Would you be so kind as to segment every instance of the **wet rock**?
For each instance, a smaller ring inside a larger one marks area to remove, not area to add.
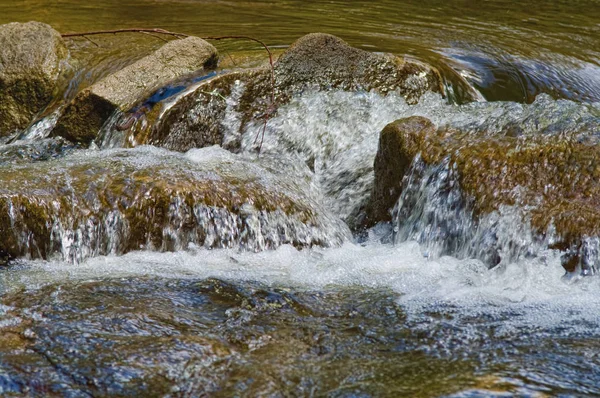
[[[4,388],[16,396],[184,396],[245,397],[268,396],[311,396],[316,391],[328,391],[333,396],[439,396],[474,384],[471,362],[432,356],[420,353],[425,342],[432,346],[444,335],[438,329],[448,329],[445,315],[430,311],[428,322],[435,324],[435,334],[429,337],[411,330],[426,321],[408,322],[395,293],[385,289],[364,287],[359,288],[327,287],[318,290],[247,282],[172,277],[160,278],[145,275],[141,277],[66,278],[56,283],[43,282],[45,286],[18,290],[3,295],[0,305],[0,345],[3,349],[0,373]],[[2,326],[4,319],[17,320],[20,324],[10,328]],[[390,350],[400,339],[403,349]],[[360,380],[352,386],[347,380]],[[4,316],[2,308],[11,308]]]
[[[33,118],[49,104],[59,87],[62,66],[66,61],[69,53],[59,33],[46,24],[35,22],[26,23],[12,23],[0,26],[0,137],[9,135],[15,131],[26,128],[31,122]]]
[[[350,236],[347,227],[339,220],[327,212],[311,194],[307,183],[299,176],[290,181],[289,175],[279,176],[257,164],[255,159],[247,159],[217,148],[208,148],[176,157],[170,152],[149,147],[133,149],[77,154],[56,161],[9,165],[10,172],[0,172],[0,232],[0,249],[12,257],[47,258],[56,257],[75,262],[88,257],[106,254],[119,254],[142,249],[167,251],[186,249],[190,244],[212,248],[237,248],[256,251],[275,248],[285,243],[300,247],[339,245]]]
[[[221,145],[229,149],[237,149],[239,143],[235,139],[227,141],[226,137],[233,132],[240,134],[241,120],[235,120],[240,118],[243,105],[238,103],[243,90],[240,81],[252,81],[254,77],[264,76],[264,70],[255,71],[235,72],[219,76],[202,83],[199,87],[178,99],[174,105],[159,115],[160,110],[154,109],[146,115],[148,123],[139,130],[129,132],[132,137],[129,141],[138,144],[148,144],[183,152],[193,148],[200,148],[213,145]],[[246,120],[250,119],[251,113],[246,112]]]
[[[52,133],[55,136],[61,136],[72,141],[88,145],[94,138],[104,123],[115,110],[127,111],[136,103],[155,90],[173,80],[200,70],[216,67],[217,57],[217,50],[211,45],[198,37],[189,37],[184,39],[171,41],[156,51],[119,71],[110,75],[84,90],[68,105]]]
[[[374,165],[375,180],[372,196],[369,204],[370,208],[369,218],[375,222],[391,220],[391,211],[401,192],[403,178],[409,170],[414,158],[421,151],[420,135],[433,133],[436,129],[435,125],[425,117],[415,116],[396,121],[386,126],[380,134],[379,146]],[[371,225],[375,223],[364,221]]]
[[[274,67],[274,92],[270,67],[265,67],[233,72],[204,82],[171,105],[164,111],[152,111],[156,114],[161,113],[160,120],[155,126],[132,132],[129,141],[138,144],[151,144],[181,151],[195,147],[219,144],[234,150],[239,147],[239,137],[249,122],[261,123],[276,112],[277,107],[284,105],[295,95],[299,95],[306,90],[328,90],[333,89],[349,91],[372,90],[384,94],[397,91],[412,105],[426,92],[444,93],[439,71],[432,67],[413,60],[404,59],[390,54],[373,53],[351,47],[341,39],[331,35],[316,33],[302,37],[280,56]]]
[[[11,163],[20,163],[36,161],[44,161],[64,156],[74,150],[74,146],[59,136],[58,138],[50,138],[38,140],[16,141],[10,144],[0,146],[0,164]]]
[[[12,260],[12,257],[6,252],[2,250],[0,250],[0,267],[8,265],[9,261]]]
[[[598,260],[598,249],[592,238],[600,235],[600,146],[593,140],[582,140],[578,133],[526,134],[515,136],[510,126],[503,132],[492,134],[480,131],[462,131],[446,127],[436,128],[425,118],[413,117],[391,123],[382,131],[375,169],[374,207],[371,211],[372,221],[389,218],[390,203],[395,203],[400,195],[402,178],[406,178],[413,170],[409,165],[417,159],[426,166],[447,165],[449,173],[457,180],[447,186],[458,184],[463,196],[463,203],[468,201],[475,221],[508,208],[515,208],[521,223],[529,225],[533,233],[542,246],[565,250],[564,266],[569,271],[581,270],[591,273]]]

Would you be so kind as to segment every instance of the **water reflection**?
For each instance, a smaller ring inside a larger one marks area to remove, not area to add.
[[[62,0],[50,3],[39,0],[22,1],[17,7],[13,1],[0,0],[0,22],[38,20],[49,23],[62,32],[129,27],[158,27],[202,36],[237,34],[259,37],[274,47],[287,46],[300,36],[309,32],[322,31],[338,35],[356,46],[376,51],[384,51],[411,55],[442,68],[449,66],[480,79],[482,91],[488,100],[505,100],[529,102],[542,91],[556,97],[585,101],[600,101],[600,52],[597,45],[600,34],[600,7],[596,0],[555,0],[542,4],[534,0],[516,2],[507,0],[472,1],[412,0],[399,2],[390,0],[342,2],[338,1],[280,1],[136,0],[124,3],[116,0],[82,4],[74,0]],[[233,50],[258,48],[254,44],[242,42],[220,43],[219,48]]]

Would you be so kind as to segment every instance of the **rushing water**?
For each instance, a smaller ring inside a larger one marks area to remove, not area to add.
[[[425,168],[416,163],[394,210],[394,220],[352,238],[341,220],[349,221],[369,199],[379,131],[396,118],[425,115],[436,124],[491,133],[515,125],[520,133],[588,132],[595,142],[600,135],[600,1],[241,1],[143,0],[86,4],[69,0],[0,2],[0,22],[43,20],[63,32],[141,26],[158,27],[202,36],[249,35],[265,40],[273,48],[286,47],[305,32],[333,32],[358,48],[406,54],[435,65],[449,81],[461,74],[480,94],[480,101],[457,106],[431,93],[409,106],[402,97],[390,94],[308,91],[281,107],[267,125],[260,158],[253,153],[263,123],[249,123],[242,137],[233,137],[240,115],[227,114],[232,139],[241,138],[241,154],[233,154],[215,147],[191,150],[183,154],[150,147],[118,149],[123,143],[107,124],[103,142],[86,152],[47,136],[61,108],[42,119],[10,144],[0,145],[0,172],[33,174],[31,181],[65,181],[75,210],[52,231],[56,252],[50,260],[17,260],[0,270],[0,396],[600,396],[600,281],[598,277],[566,278],[558,252],[535,240],[513,207],[473,224],[468,204],[453,190],[451,167]],[[225,212],[196,219],[213,233],[182,230],[188,216],[183,197],[166,212],[171,224],[180,223],[181,231],[158,225],[162,246],[144,242],[136,251],[117,256],[129,230],[124,214],[105,214],[100,227],[88,214],[110,198],[103,170],[124,174],[126,198],[135,204],[136,177],[149,172],[156,181],[244,178],[318,207],[322,231],[246,206],[239,219]],[[64,97],[163,43],[150,37],[95,38],[100,48],[80,38],[70,43],[93,67],[74,73]],[[504,255],[500,266],[490,269],[484,254],[491,230]],[[216,45],[234,56],[256,49],[253,43],[235,41]],[[289,244],[295,235],[339,247],[298,249]],[[54,188],[23,184],[22,191],[42,201]],[[86,169],[81,175],[68,171],[75,167]]]

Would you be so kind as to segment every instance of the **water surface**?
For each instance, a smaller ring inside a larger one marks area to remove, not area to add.
[[[137,0],[125,2],[111,0],[83,4],[74,0],[16,2],[3,0],[0,4],[0,23],[34,20],[49,23],[61,32],[83,31],[132,27],[156,27],[201,36],[247,35],[262,39],[271,47],[285,47],[302,35],[313,32],[324,32],[338,35],[353,45],[371,50],[411,55],[442,68],[452,68],[467,77],[479,88],[487,99],[531,102],[539,92],[544,92],[556,97],[588,101],[600,101],[600,46],[600,2],[596,0],[555,0],[542,3],[535,1],[488,0],[484,1],[450,0],[398,1],[387,0],[342,2],[338,1],[271,1]],[[251,49],[257,48],[256,43],[234,43],[220,46]]]
[[[0,396],[184,396],[329,396],[333,397],[418,396],[478,397],[483,396],[600,396],[600,278],[567,279],[560,264],[560,253],[549,250],[502,263],[491,271],[479,260],[459,255],[432,255],[432,246],[414,241],[427,228],[418,219],[406,229],[405,241],[390,242],[391,226],[375,228],[338,248],[298,250],[288,245],[258,253],[229,249],[209,250],[191,244],[169,253],[138,251],[122,256],[102,256],[69,263],[59,256],[45,261],[20,260],[0,272]],[[183,0],[77,2],[72,0],[19,2],[0,0],[0,23],[34,20],[46,22],[63,32],[134,27],[157,27],[199,36],[250,35],[281,51],[305,33],[320,31],[338,35],[360,49],[405,54],[437,66],[445,77],[460,74],[481,93],[481,102],[457,106],[429,93],[414,107],[395,94],[383,98],[375,93],[306,93],[280,109],[267,126],[262,159],[250,153],[261,125],[251,123],[242,140],[242,155],[269,168],[295,167],[332,212],[343,219],[367,198],[373,180],[372,169],[380,128],[400,117],[423,115],[437,123],[493,132],[510,123],[523,131],[597,131],[600,116],[600,2],[596,0],[564,1],[358,1],[205,1]],[[163,44],[156,38],[136,34],[69,40],[69,48],[93,62],[93,67],[73,76],[67,98],[79,88]],[[93,156],[42,137],[48,118],[14,144],[0,146],[3,172],[14,172],[30,161],[50,161],[52,168],[130,150],[93,149]],[[186,155],[149,148],[128,151],[140,164],[162,162],[166,167],[182,157],[198,162],[217,162],[224,152],[213,148],[191,150]],[[222,54],[262,53],[254,42],[215,42]],[[528,230],[507,220],[509,233],[528,244]]]

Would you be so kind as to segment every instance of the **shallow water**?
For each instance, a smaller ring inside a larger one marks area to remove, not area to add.
[[[557,257],[511,264],[489,272],[479,261],[445,257],[435,261],[424,260],[416,243],[406,243],[393,247],[372,242],[363,246],[348,243],[339,249],[300,251],[286,245],[275,251],[255,254],[232,251],[195,251],[159,254],[143,252],[94,259],[82,264],[34,262],[0,274],[5,290],[0,316],[4,331],[0,379],[5,392],[25,391],[97,396],[139,394],[184,396],[275,395],[290,393],[302,396],[393,396],[400,393],[416,396],[519,396],[598,395],[600,327],[598,319],[597,278],[570,285],[561,281],[562,269]],[[28,351],[10,350],[17,329],[27,338]]]
[[[183,238],[166,253],[136,251],[120,256],[100,255],[65,235],[54,244],[60,247],[50,261],[20,259],[0,271],[0,396],[182,396],[316,396],[353,397],[382,396],[529,396],[600,396],[600,278],[565,277],[559,253],[531,240],[528,226],[515,218],[511,208],[500,216],[498,235],[512,251],[516,241],[525,249],[491,269],[468,249],[480,238],[468,215],[452,211],[452,197],[440,195],[444,174],[425,170],[429,177],[414,182],[395,210],[411,213],[390,225],[380,225],[336,247],[299,250],[286,244],[265,252],[262,245],[251,245],[252,251],[230,244],[214,250]],[[381,127],[398,118],[421,114],[439,125],[493,133],[512,125],[518,133],[578,133],[595,144],[600,136],[600,3],[596,0],[536,2],[529,1],[374,1],[336,2],[264,1],[260,2],[172,0],[88,3],[71,1],[0,1],[0,23],[33,20],[46,21],[62,32],[129,27],[157,27],[203,36],[236,34],[257,37],[279,51],[305,33],[320,31],[336,34],[358,48],[409,55],[437,66],[448,80],[460,73],[482,95],[479,102],[458,106],[430,93],[412,106],[395,93],[384,97],[374,93],[306,92],[281,108],[268,124],[260,158],[253,153],[262,124],[250,124],[241,138],[242,154],[232,154],[216,148],[191,149],[186,155],[156,148],[116,149],[122,142],[109,139],[87,153],[45,136],[54,121],[52,114],[8,145],[0,145],[0,171],[49,170],[70,182],[66,167],[107,162],[114,157],[136,169],[163,167],[154,176],[169,176],[175,166],[187,172],[252,173],[276,192],[279,184],[321,203],[333,215],[346,221],[368,199],[373,180],[373,163]],[[155,38],[133,35],[94,38],[97,45],[77,38],[69,46],[93,66],[74,75],[63,98],[73,97],[77,89],[163,44]],[[252,50],[264,57],[253,42],[216,42],[218,49],[236,56]],[[464,240],[463,247],[446,247],[442,224],[451,224]],[[106,247],[113,247],[119,236],[106,234]],[[86,255],[63,255],[74,247]],[[171,209],[173,220],[182,215]]]

